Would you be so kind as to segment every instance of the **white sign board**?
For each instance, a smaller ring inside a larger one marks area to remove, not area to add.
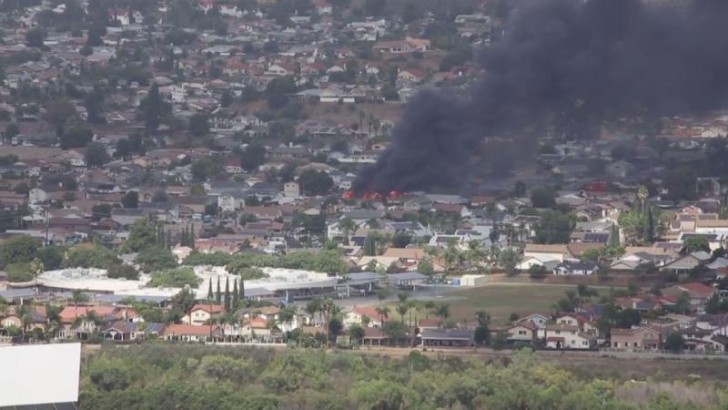
[[[7,406],[36,405],[55,403],[78,402],[80,371],[81,343],[75,343],[63,344],[47,344],[0,347],[0,366],[3,370],[0,374],[0,407]]]

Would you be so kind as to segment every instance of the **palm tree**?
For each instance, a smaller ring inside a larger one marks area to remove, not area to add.
[[[278,314],[278,319],[280,323],[285,326],[291,323],[294,319],[297,313],[297,306],[290,305],[282,309]]]
[[[306,313],[310,315],[312,319],[312,323],[314,321],[316,316],[322,309],[322,299],[317,297],[313,299],[308,302],[305,308]]]
[[[38,278],[44,271],[44,265],[42,261],[38,258],[34,258],[31,262],[29,266],[30,273],[33,275],[34,281],[34,286],[37,286]]]
[[[450,308],[449,304],[445,303],[441,303],[443,304],[438,305],[436,309],[436,315],[444,320],[446,320],[450,315]]]
[[[381,304],[389,295],[389,290],[385,288],[381,288],[377,293],[377,297],[380,303]]]
[[[62,322],[60,316],[61,308],[62,307],[48,304],[46,306],[46,313],[48,321],[46,331],[51,337],[55,337],[62,326]]]
[[[376,312],[379,314],[380,318],[380,323],[383,324],[385,319],[389,318],[390,308],[386,306],[379,306],[375,308]]]
[[[400,304],[404,304],[408,299],[410,295],[406,292],[401,292],[397,294]]]
[[[354,324],[349,328],[348,332],[350,340],[357,344],[357,345],[361,343],[361,341],[365,335],[365,331],[361,326]]]
[[[450,241],[446,249],[444,254],[444,258],[447,269],[447,271],[451,271],[461,258],[461,254],[455,242],[456,241]]]
[[[400,313],[401,319],[401,323],[404,324],[404,317],[409,310],[409,305],[405,303],[401,303],[397,306],[396,310],[399,315]]]
[[[348,244],[349,242],[349,236],[351,232],[355,229],[356,225],[352,219],[348,217],[346,217],[339,222],[339,225],[343,232],[344,238],[344,244]]]
[[[77,316],[77,309],[79,304],[88,302],[89,298],[88,295],[87,295],[80,290],[78,289],[77,289],[73,291],[72,296],[72,300],[74,304],[74,314],[76,318]]]
[[[414,323],[415,326],[417,325],[417,318],[418,314],[421,310],[421,306],[419,302],[412,300],[410,300],[406,302],[408,306],[410,315],[409,316],[409,322],[408,322],[410,326]],[[412,314],[413,310],[415,313],[414,322],[413,322]]]
[[[33,323],[33,318],[31,309],[28,305],[23,305],[20,309],[18,313],[20,317],[22,324],[21,328],[23,340],[26,340],[26,333],[30,327]]]
[[[429,319],[429,316],[432,311],[435,310],[436,306],[435,302],[430,300],[429,300],[424,303],[424,306],[426,314],[426,319]]]
[[[480,310],[476,312],[476,319],[477,323],[481,325],[489,323],[491,318],[490,314],[484,311]]]

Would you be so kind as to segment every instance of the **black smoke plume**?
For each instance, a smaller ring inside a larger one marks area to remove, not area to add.
[[[493,136],[522,138],[522,129],[551,126],[562,127],[568,133],[583,137],[595,132],[606,119],[625,117],[646,117],[697,113],[723,106],[728,98],[728,0],[694,0],[687,9],[646,6],[639,0],[525,0],[506,27],[504,37],[477,56],[486,73],[483,78],[460,96],[441,91],[429,90],[421,93],[409,103],[399,123],[395,128],[391,147],[381,155],[377,163],[363,169],[354,184],[355,193],[423,190],[462,186],[483,140]],[[535,144],[532,136],[518,144]]]

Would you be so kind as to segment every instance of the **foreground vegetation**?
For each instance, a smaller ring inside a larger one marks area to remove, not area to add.
[[[486,362],[477,359],[431,358],[415,351],[402,360],[347,352],[329,353],[319,350],[287,350],[283,352],[262,349],[183,345],[149,345],[105,349],[85,359],[82,368],[80,408],[85,409],[243,409],[405,409],[466,409],[470,408],[507,409],[682,409],[723,408],[728,404],[728,396],[722,384],[691,379],[680,383],[651,380],[637,383],[616,378],[598,379],[583,375],[579,377],[566,370],[540,362],[533,353],[521,352],[509,359]]]

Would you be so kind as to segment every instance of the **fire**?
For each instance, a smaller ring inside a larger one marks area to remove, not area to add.
[[[394,200],[398,199],[402,196],[401,192],[395,190],[391,190],[387,196],[383,194],[378,192],[366,192],[360,195],[358,199],[365,201],[380,201],[384,199]],[[352,190],[346,190],[342,195],[342,200],[352,200],[357,197],[356,193]]]

